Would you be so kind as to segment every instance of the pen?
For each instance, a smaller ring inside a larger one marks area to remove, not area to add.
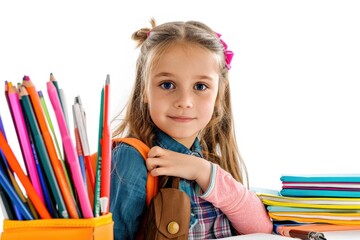
[[[86,174],[84,162],[84,157],[83,150],[81,144],[79,129],[76,119],[75,109],[77,104],[78,103],[74,103],[73,108],[73,113],[74,127],[75,143],[75,147],[78,155],[80,167],[84,183],[85,187],[87,187],[86,184],[87,184],[86,179]]]
[[[290,237],[294,238],[298,238],[304,240],[326,240],[326,239],[323,233],[311,231],[300,230],[294,229],[292,230],[290,230],[289,233]]]
[[[89,180],[90,183],[90,187],[91,191],[94,191],[95,178],[94,171],[92,165],[91,159],[91,155],[87,133],[86,126],[85,112],[82,106],[80,96],[75,97],[75,113],[78,129],[79,130],[80,142],[83,150],[85,165]]]

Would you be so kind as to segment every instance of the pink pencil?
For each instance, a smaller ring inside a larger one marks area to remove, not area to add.
[[[38,175],[34,157],[33,155],[25,121],[20,104],[19,97],[15,86],[11,86],[8,91],[9,104],[10,104],[13,114],[13,121],[15,125],[15,128],[18,134],[18,140],[20,144],[30,179],[40,199],[44,204],[44,199],[40,181]]]
[[[77,154],[75,150],[74,144],[72,143],[65,119],[60,102],[55,85],[51,81],[47,81],[47,89],[49,98],[54,110],[58,124],[64,148],[68,163],[70,167],[72,177],[78,197],[83,215],[84,218],[93,218],[93,214],[90,203],[89,198],[82,179],[82,175],[79,163]]]

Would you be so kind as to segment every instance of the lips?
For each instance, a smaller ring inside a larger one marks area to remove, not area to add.
[[[169,118],[177,122],[189,122],[195,119],[196,118],[184,116],[169,116]]]

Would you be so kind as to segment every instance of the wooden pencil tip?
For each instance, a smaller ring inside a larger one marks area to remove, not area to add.
[[[110,82],[110,76],[111,75],[107,74],[106,79],[106,84],[107,86]]]
[[[19,92],[20,96],[28,95],[28,93],[25,86],[24,85],[20,85],[19,88]]]
[[[54,76],[52,72],[50,75],[50,81],[56,81],[55,77]]]

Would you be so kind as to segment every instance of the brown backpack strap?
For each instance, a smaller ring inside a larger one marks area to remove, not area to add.
[[[111,142],[116,143],[122,142],[127,144],[137,149],[144,159],[146,162],[147,156],[147,154],[150,149],[147,145],[140,140],[135,138],[115,138],[111,140],[113,141]],[[148,172],[147,178],[146,189],[146,200],[147,206],[149,206],[151,199],[155,196],[158,191],[158,178],[153,176]]]

